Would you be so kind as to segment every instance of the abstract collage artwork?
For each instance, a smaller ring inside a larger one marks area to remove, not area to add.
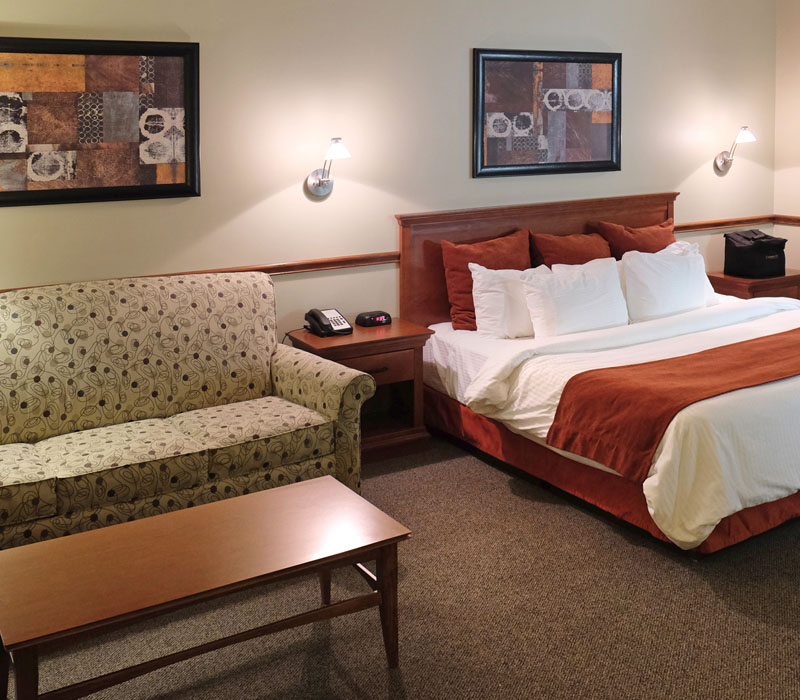
[[[563,53],[474,49],[473,177],[486,176],[620,170],[620,54]]]
[[[199,172],[197,160],[197,44],[178,43],[88,42],[0,38],[0,205],[32,204],[154,197],[189,196],[199,194]]]

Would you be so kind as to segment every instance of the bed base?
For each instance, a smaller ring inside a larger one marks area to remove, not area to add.
[[[478,414],[448,396],[425,386],[425,418],[429,427],[463,442],[499,460],[519,469],[636,527],[665,542],[670,541],[658,528],[649,514],[641,485],[628,480],[569,459],[515,433],[496,421]],[[785,498],[745,509],[723,519],[704,542],[692,551],[701,554],[710,554],[764,532],[800,515],[800,491]]]
[[[457,243],[472,243],[493,238],[520,229],[562,235],[594,231],[594,221],[610,221],[635,227],[658,224],[673,216],[677,191],[603,198],[398,215],[401,254],[399,308],[401,317],[424,326],[450,319],[441,247],[442,239]],[[666,540],[648,513],[640,485],[570,460],[512,432],[497,422],[479,415],[452,399],[426,387],[425,419],[429,426],[464,442],[487,454],[524,471],[649,533],[660,540]],[[800,515],[800,492],[783,499],[747,509],[722,520],[708,538],[695,551],[699,553],[711,553],[766,531]]]

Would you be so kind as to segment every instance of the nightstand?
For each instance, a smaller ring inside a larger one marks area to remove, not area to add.
[[[800,270],[787,269],[784,276],[764,278],[745,278],[726,275],[722,272],[711,272],[707,273],[713,287],[717,293],[731,295],[743,298],[747,298],[771,296],[781,296],[800,299]]]
[[[395,317],[390,325],[370,327],[353,326],[353,334],[344,336],[319,337],[305,330],[291,331],[288,335],[295,347],[370,374],[375,378],[378,389],[375,397],[366,402],[362,411],[362,456],[368,459],[386,448],[402,446],[422,440],[429,436],[423,421],[422,347],[433,332],[425,327]]]

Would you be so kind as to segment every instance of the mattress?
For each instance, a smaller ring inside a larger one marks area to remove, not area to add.
[[[464,404],[466,392],[488,360],[493,357],[507,353],[534,347],[533,338],[503,339],[488,338],[480,335],[475,331],[454,330],[450,322],[443,322],[428,326],[434,333],[423,348],[423,368],[424,384]],[[609,473],[616,474],[614,470],[593,460],[547,445],[544,437],[527,430],[516,427],[513,423],[505,425],[512,430],[556,453],[583,464]]]
[[[425,384],[463,403],[465,392],[488,359],[498,352],[505,352],[508,347],[529,347],[531,339],[498,339],[482,337],[476,331],[454,330],[450,322],[443,322],[428,326],[434,333],[423,348],[423,371]]]
[[[800,326],[800,303],[789,299],[727,300],[723,304],[656,321],[550,339],[503,340],[480,338],[476,332],[454,331],[446,324],[438,324],[425,352],[426,383],[531,440],[543,445],[564,385],[575,373],[599,367],[624,365],[680,355]],[[726,394],[693,404],[678,414],[665,433],[642,489],[652,518],[665,535],[679,546],[687,549],[700,544],[722,518],[747,507],[784,497],[800,490],[800,469],[797,462],[800,440],[796,416],[800,414],[800,378],[793,378]],[[599,468],[605,467],[563,452],[571,459]],[[762,421],[751,420],[755,410]]]
[[[519,350],[532,349],[537,345],[533,338],[499,339],[482,336],[475,331],[454,330],[451,321],[431,324],[429,327],[434,333],[423,348],[424,383],[432,388],[463,403],[467,389],[483,367],[487,359]],[[727,295],[715,294],[716,306],[724,304],[738,304],[742,301],[739,298]]]

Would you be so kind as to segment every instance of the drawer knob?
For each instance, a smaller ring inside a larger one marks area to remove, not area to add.
[[[376,374],[388,371],[389,367],[388,366],[385,366],[377,368],[373,369],[370,369],[369,372],[371,374]]]

